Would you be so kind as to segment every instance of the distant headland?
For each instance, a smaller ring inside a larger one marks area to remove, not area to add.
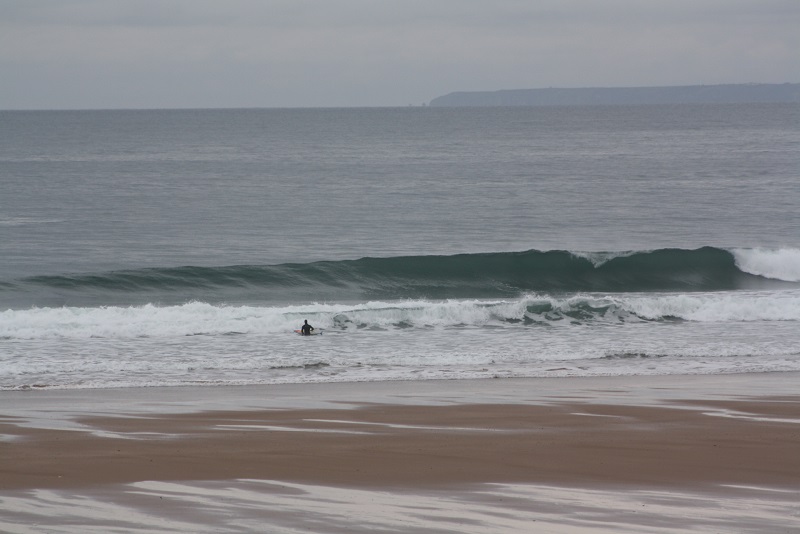
[[[439,107],[542,106],[579,105],[627,105],[672,104],[739,103],[800,103],[800,83],[770,84],[754,84],[698,85],[682,86],[611,88],[551,88],[461,92],[455,92],[433,99],[429,105]]]

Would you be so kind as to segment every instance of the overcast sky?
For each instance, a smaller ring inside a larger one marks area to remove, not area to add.
[[[0,0],[0,109],[383,106],[419,105],[451,91],[560,87],[588,87],[800,82],[800,0]]]

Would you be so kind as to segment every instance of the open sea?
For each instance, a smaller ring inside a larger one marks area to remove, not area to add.
[[[0,389],[84,388],[570,376],[692,374],[800,371],[800,104],[757,104],[526,108],[412,108],[83,111],[0,111]],[[304,338],[293,333],[306,319],[324,335]]]

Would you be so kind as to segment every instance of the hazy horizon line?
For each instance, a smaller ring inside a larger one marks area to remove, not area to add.
[[[342,105],[274,106],[262,105],[246,106],[236,105],[228,106],[224,105],[204,107],[193,106],[181,107],[102,107],[95,108],[87,107],[63,108],[0,108],[0,112],[51,112],[62,111],[66,112],[79,111],[168,111],[231,110],[317,110],[358,109],[389,109],[428,108],[433,100],[442,96],[457,93],[487,93],[509,91],[564,90],[587,89],[631,89],[703,87],[779,85],[800,85],[800,82],[787,82],[756,82],[697,84],[663,85],[599,86],[559,86],[474,90],[454,90],[432,98],[423,104],[369,105]]]

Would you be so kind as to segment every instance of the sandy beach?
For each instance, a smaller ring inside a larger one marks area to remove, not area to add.
[[[31,525],[45,526],[47,531],[72,532],[86,526],[139,530],[258,531],[257,525],[272,525],[275,532],[369,532],[379,527],[399,532],[685,532],[800,532],[800,378],[792,373],[750,375],[588,378],[296,385],[229,388],[156,388],[133,390],[3,391],[0,420],[0,531],[35,532]],[[209,523],[198,495],[228,511]],[[346,512],[355,505],[359,515]]]

